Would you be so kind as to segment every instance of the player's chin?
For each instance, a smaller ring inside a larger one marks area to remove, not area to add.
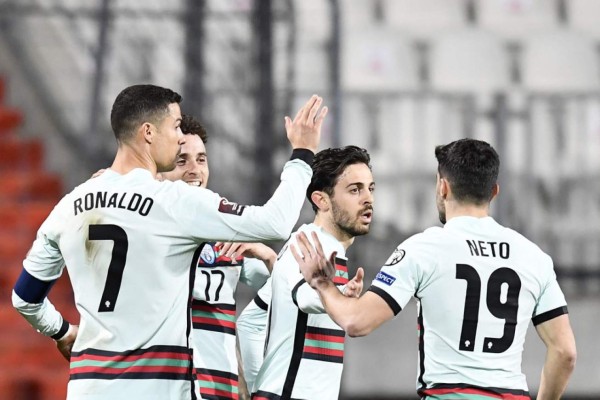
[[[362,222],[358,224],[355,227],[356,236],[368,234],[370,229],[370,222],[368,223]]]

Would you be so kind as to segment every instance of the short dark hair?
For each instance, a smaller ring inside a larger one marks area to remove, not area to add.
[[[208,136],[206,130],[202,124],[196,119],[190,115],[186,114],[182,114],[182,121],[180,127],[182,132],[186,135],[190,134],[194,134],[200,137],[204,144],[207,142]]]
[[[461,139],[445,145],[437,146],[435,150],[435,155],[438,161],[438,172],[441,177],[448,180],[456,201],[481,205],[491,201],[494,187],[497,182],[500,164],[499,156],[492,146],[488,142],[472,139]]]
[[[311,198],[311,194],[315,191],[323,191],[329,195],[333,195],[334,188],[339,178],[348,166],[361,163],[365,164],[371,169],[370,157],[366,149],[351,145],[340,148],[330,148],[322,150],[316,154],[312,164],[313,175],[306,193],[308,199],[311,204],[314,211],[318,211],[318,208]]]
[[[144,85],[134,85],[126,88],[119,93],[113,104],[111,112],[111,125],[116,138],[118,142],[131,138],[138,127],[145,122],[149,121],[157,124],[168,112],[168,106],[173,103],[180,103],[182,99],[179,94],[169,89],[153,85],[146,84]]]

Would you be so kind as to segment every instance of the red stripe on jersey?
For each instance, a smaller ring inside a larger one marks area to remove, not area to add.
[[[221,390],[209,388],[205,388],[201,387],[200,390],[201,395],[210,395],[217,396],[221,397],[225,399],[235,399],[235,400],[239,399],[239,397],[237,393]]]
[[[349,280],[348,277],[348,271],[347,266],[336,263],[335,270],[336,268],[336,275],[333,280],[334,284],[347,284]],[[337,273],[338,271],[343,272],[345,276],[338,276]]]
[[[104,361],[123,362],[128,362],[135,361],[141,359],[158,359],[160,358],[185,360],[189,359],[189,355],[183,353],[161,352],[146,352],[146,353],[135,355],[114,355],[114,356],[90,354],[83,354],[79,356],[71,357],[70,362],[74,362],[87,360]]]
[[[304,352],[306,353],[321,354],[338,357],[343,357],[344,355],[344,351],[340,350],[324,348],[308,346],[304,346]]]
[[[229,315],[236,315],[236,310],[234,305],[230,308],[226,308],[204,303],[200,304],[197,304],[197,303],[192,305],[192,310],[213,313],[217,313]]]
[[[496,399],[505,400],[530,400],[530,397],[525,395],[520,395],[508,393],[498,394],[500,393],[494,393],[485,390],[473,388],[443,388],[437,389],[433,388],[431,389],[425,389],[422,393],[426,395],[438,395],[453,394],[458,393],[467,394],[480,395]]]
[[[235,322],[222,320],[220,319],[215,318],[197,317],[193,316],[195,317],[192,317],[192,322],[196,324],[201,324],[214,325],[231,328],[235,329],[236,325]]]
[[[199,380],[225,384],[235,386],[237,387],[238,383],[238,381],[237,380],[213,375],[197,373],[197,379]]]
[[[310,333],[306,333],[305,337],[309,340],[315,340],[329,342],[344,343],[346,337],[342,336],[335,336],[322,334]]]

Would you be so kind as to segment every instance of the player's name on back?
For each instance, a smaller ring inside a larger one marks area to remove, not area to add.
[[[489,242],[478,240],[466,240],[467,243],[472,256],[489,257],[499,257],[504,259],[508,259],[510,255],[510,245],[506,242]]]
[[[144,197],[137,193],[131,193],[126,192],[120,193],[111,193],[103,191],[103,192],[88,193],[84,196],[76,199],[73,203],[74,207],[74,215],[97,208],[118,208],[136,212],[143,216],[147,216],[153,206],[154,200],[148,197]]]

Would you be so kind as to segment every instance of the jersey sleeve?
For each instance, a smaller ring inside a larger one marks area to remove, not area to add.
[[[261,300],[257,302],[255,297],[255,300],[251,301],[242,312],[238,318],[236,324],[236,329],[240,352],[242,360],[244,377],[251,392],[258,373],[263,362],[266,337],[267,337],[267,327],[268,315],[267,308],[259,304]]]
[[[46,297],[54,283],[61,275],[65,266],[64,260],[58,246],[60,235],[61,219],[56,207],[38,230],[36,238],[23,263],[23,270],[13,289],[12,302],[15,309],[36,329],[41,333],[58,340],[67,332],[69,324],[53,306]]]
[[[188,234],[197,241],[210,240],[247,242],[256,241],[283,240],[288,238],[299,216],[304,200],[305,192],[312,175],[312,169],[305,161],[296,158],[287,162],[281,175],[281,182],[271,198],[262,206],[248,206],[234,203],[207,189],[192,188],[180,182],[174,182],[170,189],[174,186],[175,190],[164,190],[163,195],[168,196],[167,203],[173,205],[166,210],[179,225],[183,227]]]
[[[288,245],[274,267],[274,273],[280,274],[282,279],[287,287],[287,291],[291,294],[293,303],[302,311],[306,313],[326,313],[317,292],[308,285],[300,271],[299,267]]]
[[[550,272],[547,276],[547,279],[543,283],[542,290],[536,304],[532,321],[534,325],[537,325],[564,314],[568,313],[567,304],[564,295],[557,281],[552,262],[550,258]]]
[[[245,257],[243,263],[240,276],[240,281],[257,291],[263,287],[270,275],[269,271],[267,267],[263,261],[258,259],[253,258]]]
[[[390,256],[373,281],[369,291],[379,295],[388,305],[396,316],[406,305],[413,296],[417,293],[424,278],[425,272],[422,267],[423,260],[422,255],[423,254],[422,247],[418,241],[411,238],[399,245]]]

